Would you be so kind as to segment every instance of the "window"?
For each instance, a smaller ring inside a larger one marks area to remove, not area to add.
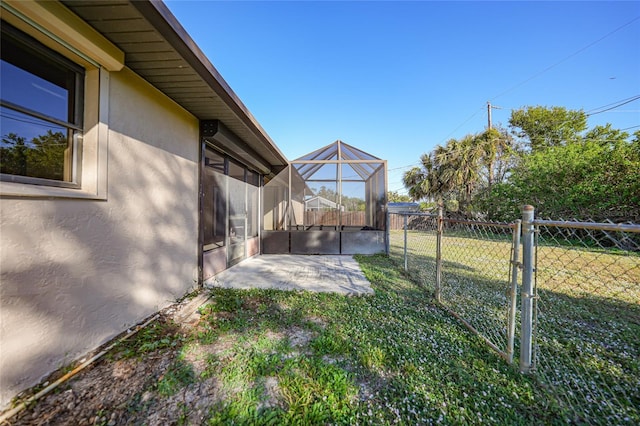
[[[0,72],[2,76],[0,92],[1,139],[0,144],[0,172],[3,181],[80,188],[80,142],[82,133],[84,74],[84,69],[2,21],[2,34],[0,56],[1,61]]]

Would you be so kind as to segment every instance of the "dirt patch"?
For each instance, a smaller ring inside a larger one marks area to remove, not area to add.
[[[149,390],[153,388],[155,383],[172,362],[177,353],[164,351],[163,353],[152,353],[142,361],[135,359],[122,359],[114,362],[102,361],[86,369],[80,374],[45,397],[29,409],[22,412],[17,419],[11,419],[11,425],[47,425],[70,424],[85,425],[100,424],[109,425],[142,423],[147,416],[144,411],[132,410],[132,402],[143,402],[138,407],[148,406],[151,410],[154,402]]]
[[[289,340],[292,347],[297,348],[303,347],[307,346],[313,337],[315,337],[315,333],[311,331],[297,327],[293,327],[287,332]]]
[[[200,378],[206,369],[206,354],[224,351],[225,343],[183,351],[184,336],[189,328],[197,325],[199,315],[191,310],[190,300],[174,305],[162,311],[156,320],[123,343],[45,396],[2,424],[13,425],[151,425],[174,424],[179,420],[185,424],[199,424],[206,416],[208,406],[222,399],[219,384],[215,378],[204,378],[181,388],[173,394],[162,393],[161,383],[172,383],[167,378],[177,362],[184,362],[189,367],[189,375]],[[145,350],[132,357],[130,348],[136,338],[144,339]],[[59,371],[52,374],[45,383],[54,381],[65,373]],[[185,357],[184,361],[178,359],[180,354]],[[174,320],[179,320],[183,324],[177,324]],[[31,392],[36,393],[36,387]]]
[[[268,408],[272,408],[278,406],[282,400],[282,396],[277,377],[270,376],[265,379],[264,386],[264,398],[262,403],[260,404],[259,409]]]
[[[198,321],[198,314],[185,315],[182,310],[174,306],[162,312],[157,320],[102,358],[8,421],[10,425],[131,425],[200,424],[211,416],[211,410],[242,390],[226,389],[211,371],[212,362],[223,363],[235,356],[236,351],[248,348],[258,343],[233,332],[220,335],[209,345],[185,337],[204,330],[208,323]],[[317,332],[298,326],[292,326],[285,329],[264,331],[260,338],[275,342],[287,341],[295,353],[304,353]],[[258,386],[263,390],[259,409],[283,406],[283,396],[276,376],[269,376],[262,379]],[[218,312],[212,315],[218,320],[232,318],[232,313]],[[324,328],[326,324],[319,318],[307,318],[318,328]],[[174,323],[175,318],[183,318],[183,324]],[[152,348],[141,354],[141,348]],[[48,381],[54,381],[56,377],[52,375]]]

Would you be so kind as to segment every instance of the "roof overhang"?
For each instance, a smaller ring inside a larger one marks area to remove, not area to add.
[[[276,173],[287,165],[287,159],[215,68],[163,2],[158,0],[117,0],[96,2],[91,0],[62,0],[61,3],[100,33],[124,53],[125,65],[146,80],[200,120],[217,120],[241,141],[246,151],[257,157],[257,162],[268,166],[269,171],[264,173]]]
[[[208,120],[200,122],[200,132],[205,142],[213,146],[248,165],[257,171],[263,174],[270,174],[272,171],[271,165],[267,163],[258,156],[252,148],[227,128],[223,123],[218,120]]]

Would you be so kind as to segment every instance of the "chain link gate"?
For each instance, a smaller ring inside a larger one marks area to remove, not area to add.
[[[513,362],[515,334],[520,236],[520,221],[509,223],[458,220],[443,217],[442,212],[438,215],[411,212],[407,213],[393,213],[402,220],[390,218],[390,256],[401,257],[404,268],[417,281],[433,292],[436,300],[467,327],[479,336],[504,359],[509,363]]]

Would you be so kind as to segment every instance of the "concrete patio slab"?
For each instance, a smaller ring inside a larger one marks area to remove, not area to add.
[[[205,286],[212,287],[247,289],[253,288],[291,290],[302,290],[320,292],[332,292],[349,295],[373,294],[373,290],[358,264],[352,256],[340,255],[304,255],[274,254],[256,256],[246,260],[222,272],[205,282]]]

